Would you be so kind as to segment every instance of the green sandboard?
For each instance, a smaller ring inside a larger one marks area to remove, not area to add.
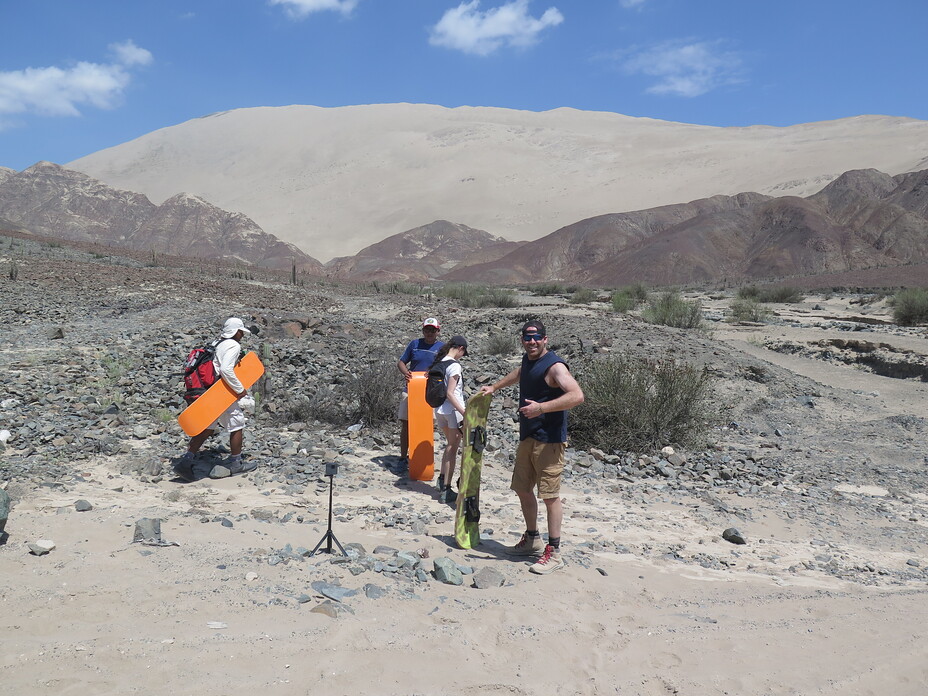
[[[486,426],[492,395],[479,393],[468,399],[465,409],[462,458],[455,524],[455,538],[458,545],[464,549],[472,548],[480,543],[479,513],[479,496],[484,446],[486,439]]]

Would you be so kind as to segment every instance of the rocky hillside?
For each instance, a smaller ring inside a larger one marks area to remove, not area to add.
[[[320,263],[297,248],[265,232],[244,214],[225,211],[196,196],[179,193],[156,206],[144,195],[110,187],[84,174],[47,162],[41,162],[19,173],[6,169],[0,171],[0,218],[7,228],[25,230],[38,235],[204,259],[218,259],[272,268],[291,268],[294,263],[304,272],[319,274],[323,268]]]
[[[522,245],[467,226],[441,220],[387,238],[362,250],[355,256],[334,259],[325,266],[329,276],[339,280],[384,281],[425,281],[443,276],[453,270],[466,276],[465,269],[474,264],[494,261]]]
[[[806,198],[791,196],[774,198],[754,193],[713,197],[692,202],[629,213],[602,215],[575,223],[519,248],[498,260],[468,269],[468,277],[486,282],[521,283],[542,279],[576,282],[603,287],[618,286],[638,281],[656,285],[725,281],[740,282],[773,277],[832,274],[878,267],[907,266],[928,263],[928,170],[893,177],[876,170],[848,171],[819,192]],[[446,278],[457,279],[464,275],[452,271]]]

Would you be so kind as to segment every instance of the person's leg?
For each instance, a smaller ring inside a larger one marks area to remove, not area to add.
[[[445,488],[449,487],[452,483],[459,449],[462,437],[462,433],[460,429],[456,427],[451,428],[447,427],[443,427],[443,431],[447,439],[447,444],[444,451],[442,460],[441,471],[442,476],[441,480]]]
[[[230,450],[231,455],[234,457],[240,456],[242,451],[244,428],[231,432],[229,436]]]
[[[539,481],[538,485],[539,495],[545,503],[548,531],[548,542],[541,557],[529,568],[530,572],[543,575],[556,571],[564,566],[560,554],[560,540],[563,515],[563,509],[560,494],[560,481],[564,463],[565,443],[548,443],[538,453]]]
[[[519,556],[538,556],[544,551],[544,544],[538,531],[537,517],[538,513],[538,503],[535,493],[536,475],[534,469],[534,450],[538,443],[533,438],[528,438],[519,442],[513,471],[511,489],[516,492],[520,502],[526,529],[520,540],[513,546],[506,548],[509,554]]]
[[[408,459],[409,440],[408,435],[408,394],[404,391],[401,396],[397,409],[397,417],[400,422],[400,459]]]
[[[563,509],[560,496],[553,498],[549,498],[543,499],[546,507],[547,524],[549,540],[560,540],[563,515]]]
[[[187,451],[192,454],[196,454],[201,448],[205,442],[214,432],[212,429],[206,429],[200,434],[190,438],[188,445]]]
[[[527,532],[537,532],[538,528],[537,518],[538,514],[538,505],[536,496],[533,490],[531,491],[516,491],[519,498]]]
[[[560,494],[561,477],[564,467],[566,443],[545,443],[539,449],[537,457],[538,479],[538,495],[545,502],[549,541],[552,546],[558,548],[561,535],[561,529],[563,517],[563,510]]]
[[[236,402],[219,418],[219,423],[229,431],[230,456],[219,466],[213,468],[210,474],[210,478],[220,478],[227,475],[233,475],[250,472],[257,468],[257,461],[244,462],[241,455],[242,451],[246,418],[243,411]]]

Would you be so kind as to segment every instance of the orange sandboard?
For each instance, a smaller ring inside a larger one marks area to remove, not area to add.
[[[425,481],[431,481],[434,475],[434,431],[433,408],[425,401],[425,388],[427,380],[427,372],[417,372],[411,372],[412,378],[408,383],[408,418],[409,460],[409,477],[414,480]]]
[[[186,434],[192,437],[201,433],[209,426],[230,406],[236,401],[236,396],[223,380],[221,378],[184,410],[178,417],[178,422]],[[245,389],[250,388],[265,371],[263,365],[255,352],[249,351],[242,356],[234,369],[236,375]]]

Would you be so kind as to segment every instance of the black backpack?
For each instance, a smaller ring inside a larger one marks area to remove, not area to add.
[[[447,367],[456,361],[452,359],[446,359],[432,365],[428,371],[427,380],[425,388],[425,399],[428,404],[434,408],[441,406],[447,398],[447,384],[445,375]]]

